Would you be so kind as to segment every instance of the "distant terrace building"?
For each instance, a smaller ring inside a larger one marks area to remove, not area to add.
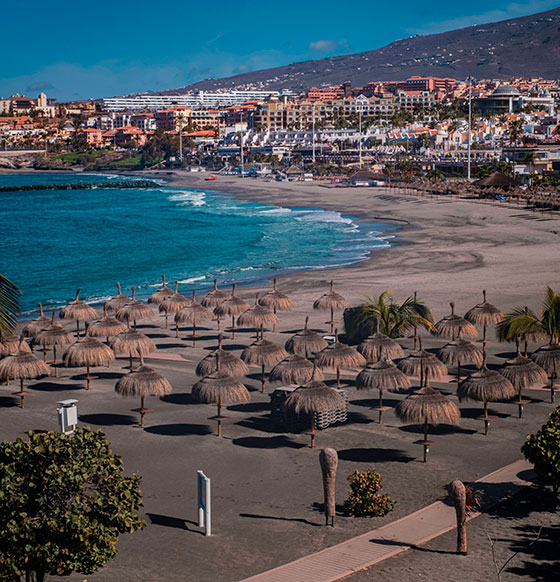
[[[485,115],[497,115],[511,113],[519,111],[523,108],[523,99],[518,89],[505,84],[497,87],[492,94],[486,97],[482,97],[475,99],[473,105],[476,112]]]

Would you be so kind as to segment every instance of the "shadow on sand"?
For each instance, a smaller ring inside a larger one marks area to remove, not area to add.
[[[284,435],[278,435],[271,437],[245,437],[233,439],[233,444],[247,448],[264,449],[291,448],[297,449],[304,448],[308,445],[302,444],[294,441]]]
[[[253,519],[262,519],[273,520],[302,523],[316,527],[323,527],[323,524],[312,522],[303,518],[293,518],[274,516],[270,516],[254,514],[240,513],[240,517],[248,518]]]
[[[205,435],[213,433],[207,425],[179,423],[177,424],[169,424],[152,426],[145,428],[145,432],[158,435],[169,436]]]
[[[415,458],[411,457],[404,452],[396,449],[364,448],[355,448],[337,451],[339,459],[347,461],[371,463],[388,462],[398,462],[407,463],[415,460]]]
[[[79,421],[86,424],[91,424],[101,426],[128,426],[138,424],[138,419],[130,415],[105,413],[100,413],[96,414],[79,415]]]

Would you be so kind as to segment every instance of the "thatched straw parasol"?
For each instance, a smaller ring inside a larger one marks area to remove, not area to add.
[[[65,355],[65,363],[66,367],[86,367],[86,389],[90,390],[90,382],[92,378],[90,375],[90,367],[95,367],[105,365],[108,367],[115,358],[115,354],[111,348],[105,344],[100,342],[94,338],[87,335],[68,348]]]
[[[125,354],[129,356],[130,362],[130,369],[133,370],[133,356],[140,357],[151,352],[156,351],[157,348],[151,339],[139,331],[129,328],[115,336],[110,342],[110,346],[116,354]]]
[[[58,364],[57,355],[57,346],[66,346],[74,343],[74,338],[73,334],[69,332],[61,325],[54,322],[55,311],[53,311],[51,323],[46,329],[38,333],[32,341],[33,345],[41,346],[43,353],[45,363],[46,361],[46,353],[49,349],[53,349],[53,360],[52,364],[55,366]],[[55,377],[58,377],[58,367],[55,368]]]
[[[334,343],[328,345],[315,356],[315,363],[320,368],[336,368],[337,386],[340,386],[340,367],[362,367],[366,365],[366,360],[356,349],[338,341],[338,334],[336,333]]]
[[[409,376],[420,377],[420,387],[423,387],[428,379],[436,378],[445,375],[448,371],[446,366],[432,354],[422,349],[422,339],[419,337],[419,350],[411,352],[409,356],[399,361],[397,365],[400,370]]]
[[[397,404],[395,408],[395,412],[398,419],[405,424],[423,425],[424,429],[424,438],[423,442],[424,454],[423,462],[427,462],[427,455],[429,451],[428,432],[428,425],[449,424],[458,424],[460,417],[460,411],[456,405],[436,390],[428,386],[421,388]]]
[[[117,320],[129,322],[132,321],[134,329],[136,329],[136,324],[137,320],[153,317],[154,313],[151,307],[145,303],[137,300],[135,296],[136,288],[134,285],[132,288],[132,298],[127,304],[117,311],[116,316]]]
[[[169,381],[164,377],[151,368],[144,365],[142,355],[140,367],[135,370],[131,370],[128,374],[120,378],[115,385],[115,391],[124,397],[135,398],[140,396],[141,404],[139,411],[140,415],[140,426],[144,428],[144,418],[145,414],[153,410],[144,408],[144,397],[151,396],[161,397],[172,392],[172,387]]]
[[[219,289],[217,285],[217,279],[214,279],[214,286],[213,290],[209,291],[203,299],[202,298],[201,305],[203,306],[212,309],[223,303],[229,296],[229,294]]]
[[[119,310],[130,302],[130,297],[126,295],[122,294],[121,289],[120,283],[118,282],[116,283],[118,294],[110,299],[105,304],[109,310],[115,313],[119,311]]]
[[[231,404],[239,402],[246,402],[250,400],[250,395],[246,387],[231,376],[220,369],[220,361],[218,356],[218,369],[213,373],[201,379],[193,386],[192,391],[193,397],[201,402],[209,404],[217,404],[217,415],[209,420],[216,420],[218,425],[218,436],[222,437],[222,422],[226,417],[221,415],[221,408],[222,404]]]
[[[310,418],[310,424],[311,448],[315,448],[315,421],[314,414],[324,412],[335,411],[344,407],[345,404],[343,396],[338,391],[315,379],[314,374],[312,374],[312,380],[293,391],[286,399],[284,403],[284,407],[289,410],[293,410],[296,414],[308,414]]]
[[[379,421],[382,425],[383,401],[383,389],[387,389],[390,392],[400,392],[410,388],[411,383],[405,374],[401,371],[392,363],[384,359],[367,365],[356,377],[356,388],[359,390],[372,390],[377,389],[379,392]]]
[[[457,392],[460,401],[467,400],[472,400],[484,402],[484,409],[485,435],[488,435],[489,421],[487,406],[487,402],[494,402],[511,400],[515,395],[516,391],[511,382],[499,373],[488,369],[484,361],[482,367],[478,370],[470,375],[460,383]]]
[[[377,330],[375,334],[371,335],[362,342],[358,347],[358,351],[365,357],[368,362],[375,362],[385,358],[388,359],[404,358],[404,353],[402,347],[395,340],[384,334],[379,332],[379,318],[376,319]]]
[[[247,365],[261,365],[261,390],[264,394],[266,381],[265,370],[265,366],[274,366],[287,357],[288,353],[280,346],[261,337],[242,351],[241,358]]]
[[[474,364],[478,367],[482,366],[483,358],[483,353],[476,345],[460,338],[449,342],[438,351],[437,356],[445,365],[457,366],[457,389],[461,379],[461,366],[470,364]]]
[[[162,287],[157,290],[149,297],[147,303],[159,305],[164,300],[172,296],[173,292],[166,284],[165,274],[162,274]]]
[[[333,290],[333,282],[331,279],[329,292],[325,293],[314,302],[313,309],[322,310],[330,310],[331,316],[331,320],[326,323],[330,323],[330,332],[333,333],[334,327],[334,311],[339,311],[351,307],[351,303],[343,296]]]
[[[483,326],[483,334],[482,343],[484,352],[487,343],[486,336],[487,327],[497,324],[504,319],[504,313],[495,306],[486,301],[486,290],[483,290],[483,302],[476,305],[465,314],[465,319],[473,324]]]
[[[259,303],[259,295],[257,292],[254,305],[239,315],[237,319],[237,324],[254,327],[257,333],[257,339],[258,337],[258,330],[269,325],[276,326],[279,320],[277,316],[269,309]]]
[[[196,325],[201,322],[214,320],[215,316],[211,310],[196,302],[196,291],[193,289],[191,302],[175,314],[176,332],[176,337],[178,337],[179,323],[188,322],[192,324],[192,333],[193,347],[196,347]]]
[[[209,375],[217,370],[218,359],[219,359],[221,370],[226,373],[234,377],[240,377],[248,374],[249,370],[244,361],[231,352],[222,349],[222,334],[218,335],[218,348],[209,354],[197,364],[195,372],[197,376],[202,377]]]
[[[530,356],[531,358],[546,371],[549,377],[550,384],[549,385],[551,393],[551,402],[554,402],[555,387],[554,386],[555,379],[559,377],[560,367],[560,345],[549,343],[549,344],[542,346]]]
[[[296,384],[300,385],[310,381],[314,373],[315,380],[323,381],[323,376],[321,371],[316,369],[314,370],[314,366],[310,361],[303,357],[296,354],[292,354],[273,367],[269,375],[269,382],[281,382],[288,385],[292,384]]]
[[[293,300],[285,294],[277,290],[277,279],[273,278],[273,290],[265,294],[259,301],[260,305],[272,310],[275,315],[277,311],[288,311],[292,309],[294,305]]]
[[[245,301],[235,296],[236,284],[233,283],[231,295],[227,298],[219,305],[214,309],[214,313],[218,319],[218,328],[220,325],[220,318],[227,316],[232,316],[232,323],[231,328],[232,334],[231,336],[233,340],[235,336],[235,317],[244,312],[250,307]]]
[[[308,328],[309,317],[306,317],[304,329],[293,336],[286,342],[285,347],[288,352],[307,358],[324,349],[328,344],[320,334]]]
[[[0,358],[16,354],[18,350],[27,352],[31,354],[31,350],[27,342],[21,342],[21,338],[12,334],[11,336],[0,338]]]
[[[546,384],[548,377],[545,370],[528,357],[521,355],[519,348],[519,341],[517,338],[517,354],[515,358],[506,361],[499,371],[504,377],[510,381],[518,393],[518,398],[519,418],[522,417],[524,402],[522,396],[522,389],[537,384]]]
[[[13,379],[20,379],[20,391],[17,393],[20,397],[20,406],[24,409],[24,400],[25,396],[24,387],[24,379],[35,379],[43,376],[47,376],[51,373],[49,367],[41,360],[22,347],[25,342],[23,335],[20,339],[20,349],[14,354],[6,357],[0,361],[0,379],[4,380]]]
[[[45,329],[51,324],[51,318],[45,316],[43,312],[43,308],[40,302],[39,305],[40,316],[28,322],[23,328],[22,332],[25,337],[34,337],[41,331]]]
[[[178,292],[178,281],[175,281],[175,293],[162,301],[159,305],[159,312],[165,314],[165,327],[168,328],[168,317],[169,313],[173,314],[177,313],[182,309],[190,304],[191,300]],[[178,326],[176,326],[176,337],[178,337]]]
[[[118,319],[113,318],[108,315],[108,309],[106,303],[104,306],[104,317],[89,325],[88,330],[88,335],[92,337],[107,337],[107,343],[109,343],[109,337],[117,334],[127,329],[126,324],[117,320]]]
[[[473,339],[477,337],[477,331],[475,326],[464,318],[459,316],[454,313],[455,303],[450,301],[451,310],[451,314],[446,316],[436,323],[434,327],[433,334],[447,339],[454,340],[458,337],[465,337]]]
[[[98,314],[96,310],[84,302],[79,300],[80,289],[77,289],[76,298],[62,309],[59,314],[60,319],[71,319],[76,321],[76,329],[77,337],[80,338],[80,321],[85,321],[98,318]]]

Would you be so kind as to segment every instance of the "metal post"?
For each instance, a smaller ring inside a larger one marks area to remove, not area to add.
[[[360,105],[359,116],[359,165],[361,169],[362,167],[362,110]]]
[[[183,161],[183,142],[182,137],[183,121],[182,116],[180,120],[179,131],[179,157],[181,164]]]
[[[471,144],[472,106],[472,79],[473,78],[469,77],[469,88],[468,111],[468,126],[467,157],[467,178],[470,182],[471,176]]]
[[[312,161],[314,164],[316,160],[315,149],[315,109],[313,104],[312,107]]]
[[[198,508],[198,526],[204,528],[205,536],[211,536],[211,481],[200,469],[197,473]]]

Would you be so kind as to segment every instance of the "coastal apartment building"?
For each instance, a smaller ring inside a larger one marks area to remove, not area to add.
[[[174,107],[155,112],[154,117],[157,129],[165,131],[178,131],[182,128],[188,130],[192,129],[192,116],[193,110],[189,107]]]

